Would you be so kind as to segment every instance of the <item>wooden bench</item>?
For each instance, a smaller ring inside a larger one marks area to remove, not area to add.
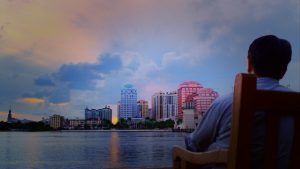
[[[278,161],[277,158],[278,140],[280,117],[283,113],[288,113],[294,117],[294,131],[293,146],[290,158],[290,169],[300,169],[300,92],[287,92],[277,91],[257,90],[256,87],[256,80],[255,76],[247,74],[238,74],[235,79],[233,103],[232,120],[230,146],[229,150],[219,150],[207,152],[192,152],[180,147],[176,146],[173,147],[173,169],[189,169],[198,168],[203,165],[210,164],[225,164],[228,169],[251,169],[252,153],[251,154],[252,139],[252,135],[254,127],[254,113],[260,111],[264,111],[266,119],[266,128],[265,151],[263,165],[265,169],[275,169]]]

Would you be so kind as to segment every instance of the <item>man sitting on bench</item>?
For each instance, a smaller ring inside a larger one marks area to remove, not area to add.
[[[290,61],[292,52],[290,43],[284,39],[280,39],[272,35],[267,35],[254,40],[250,46],[248,52],[248,73],[257,75],[257,89],[285,91],[290,91],[290,89],[279,84],[279,80],[282,79],[285,74]],[[191,151],[200,152],[221,149],[228,149],[230,141],[231,121],[232,111],[233,93],[216,99],[210,107],[193,133],[192,133],[185,138],[186,148]],[[279,145],[278,150],[279,154],[278,159],[278,165],[280,169],[288,168],[288,162],[292,144],[293,134],[293,119],[290,117],[283,117],[281,120],[279,136]],[[263,152],[265,128],[262,122],[264,120],[264,113],[260,112],[255,114],[255,124],[253,152],[255,154],[253,163],[256,164],[263,159]],[[253,168],[260,168],[257,166],[253,166]]]

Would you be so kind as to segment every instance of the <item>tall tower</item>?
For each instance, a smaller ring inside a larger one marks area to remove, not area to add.
[[[133,89],[133,85],[128,84],[124,86],[124,87],[121,91],[120,111],[120,118],[126,118],[124,119],[133,118],[138,118],[140,117],[137,110],[137,91],[134,87]]]
[[[139,100],[137,103],[138,108],[138,112],[140,116],[140,117],[144,118],[149,117],[148,110],[148,102],[144,100]]]
[[[178,101],[177,91],[173,91],[175,92],[167,92],[164,97],[163,100],[163,118],[166,119],[171,119],[175,120],[177,113],[178,110],[177,109],[178,103],[177,99]]]
[[[10,105],[9,114],[8,112],[7,122],[10,122],[12,118],[11,107]]]
[[[153,94],[151,99],[152,105],[152,118],[156,119],[157,120],[162,120],[163,118],[163,100],[165,93],[161,92],[160,92]]]

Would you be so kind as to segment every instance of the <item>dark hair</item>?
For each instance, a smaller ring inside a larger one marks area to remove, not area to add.
[[[290,43],[286,40],[277,38],[276,36],[272,35],[267,35],[256,39],[252,43],[249,48],[248,53],[248,58],[249,62],[253,65],[254,71],[257,76],[264,77],[269,77],[277,79],[281,79],[284,75],[286,73],[287,67],[291,59],[292,50],[291,47]]]

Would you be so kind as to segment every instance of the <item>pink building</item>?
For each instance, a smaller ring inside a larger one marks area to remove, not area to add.
[[[204,87],[201,84],[195,81],[187,81],[182,83],[181,83],[178,88],[177,93],[178,91],[178,119],[182,119],[183,117],[183,106],[186,99],[189,95],[196,94],[200,93],[200,90]]]
[[[210,88],[205,88],[199,83],[195,81],[188,81],[181,83],[178,88],[178,119],[182,119],[183,117],[183,109],[184,103],[188,97],[193,99],[193,106],[195,110],[195,117],[201,116],[206,112],[213,101],[219,96],[217,92]]]
[[[197,95],[193,97],[193,102],[195,110],[195,115],[201,115],[201,116],[207,111],[209,107],[215,99],[219,96],[217,92],[210,88],[202,88]]]

